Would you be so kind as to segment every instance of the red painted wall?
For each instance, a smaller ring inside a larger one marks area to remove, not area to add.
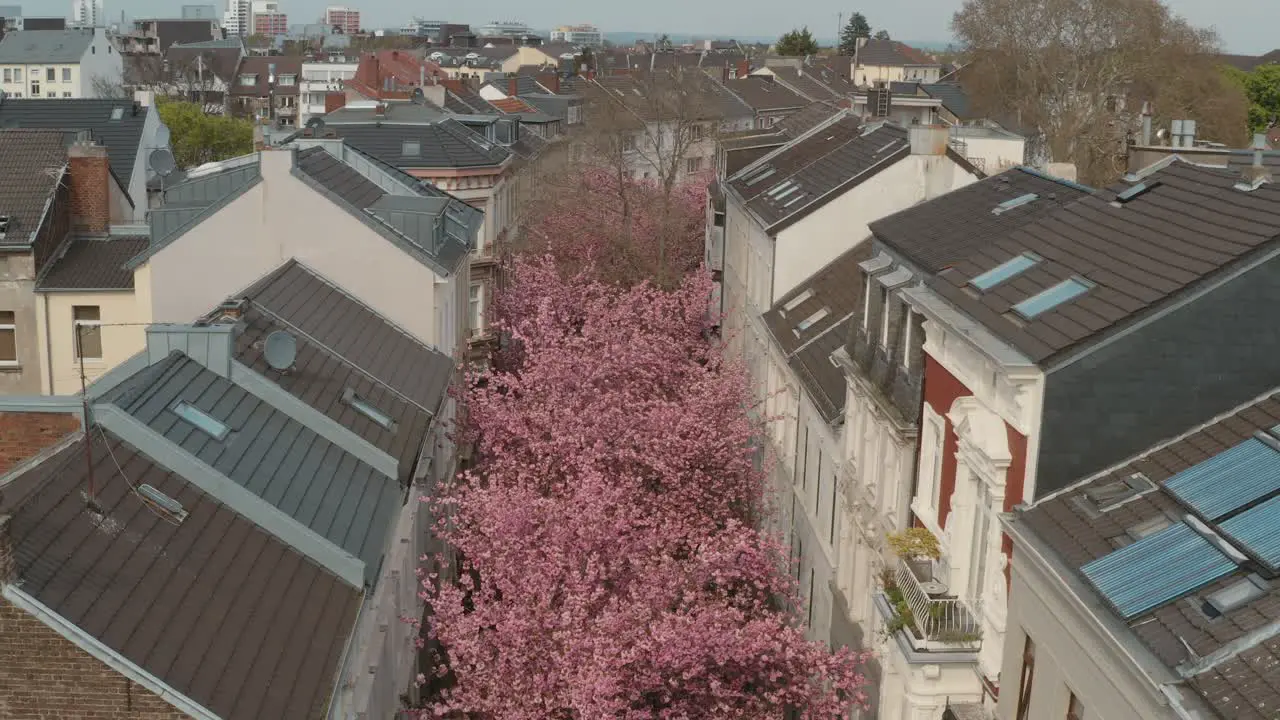
[[[965,386],[927,353],[925,358],[923,388],[922,392],[924,401],[944,420],[945,430],[941,471],[938,527],[944,527],[951,508],[951,498],[955,487],[958,440],[951,423],[947,417],[952,405],[958,398],[972,395],[969,389]]]

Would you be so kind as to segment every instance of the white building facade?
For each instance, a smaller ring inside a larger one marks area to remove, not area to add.
[[[7,96],[15,98],[50,99],[95,98],[121,82],[123,74],[123,61],[102,27],[87,27],[68,30],[36,30],[11,33],[0,44],[0,88]]]
[[[103,27],[106,23],[106,19],[103,0],[73,0],[71,14],[71,25],[78,27]]]
[[[594,47],[601,47],[604,43],[604,35],[596,26],[589,24],[567,25],[558,27],[550,32],[550,41],[567,43],[579,46]]]

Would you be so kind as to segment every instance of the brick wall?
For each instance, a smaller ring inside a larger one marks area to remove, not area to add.
[[[92,233],[106,233],[110,224],[110,185],[109,163],[106,147],[89,142],[78,141],[68,148],[70,167],[70,207],[72,228],[78,231]]]
[[[188,717],[149,691],[126,678],[85,652],[21,609],[0,598],[0,717],[9,720],[41,720],[57,718],[77,718],[81,720],[168,720]]]
[[[42,413],[0,412],[0,474],[7,472],[15,465],[34,456],[43,450],[55,444],[65,436],[79,428],[79,416],[62,413]]]

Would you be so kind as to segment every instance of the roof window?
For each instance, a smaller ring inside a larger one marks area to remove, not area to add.
[[[396,425],[392,418],[378,409],[355,393],[353,389],[348,388],[344,391],[343,399],[350,407],[386,430],[394,431]]]
[[[999,203],[991,212],[996,215],[1000,215],[1008,211],[1035,201],[1039,198],[1038,194],[1032,193],[1028,193]]]
[[[173,407],[172,411],[182,419],[208,435],[218,441],[223,441],[231,431],[227,425],[185,401],[181,401]]]
[[[421,145],[420,141],[414,140],[407,140],[402,143],[402,156],[407,157],[418,157],[421,153]]]
[[[1039,256],[1030,252],[1025,252],[975,277],[970,280],[970,285],[981,291],[985,291],[1023,272],[1042,260]]]
[[[1238,609],[1267,594],[1269,590],[1269,583],[1256,574],[1251,574],[1247,577],[1207,595],[1200,610],[1211,619],[1217,619],[1234,610]]]
[[[1156,489],[1154,484],[1144,473],[1134,473],[1123,479],[1091,487],[1085,490],[1085,494],[1094,504],[1100,512],[1106,512],[1116,508],[1140,496]]]
[[[1091,282],[1076,275],[1015,305],[1013,309],[1024,318],[1029,320],[1076,298],[1085,293],[1094,286]]]
[[[813,293],[811,289],[805,289],[804,291],[786,303],[783,307],[783,312],[788,312],[792,311],[801,304],[813,297]]]
[[[1163,183],[1159,181],[1153,181],[1149,183],[1142,182],[1132,186],[1121,192],[1116,195],[1116,202],[1121,203],[1126,203],[1154,189]]]
[[[776,185],[766,192],[767,195],[777,198],[780,197],[797,188],[796,184],[789,179]]]
[[[124,112],[124,107],[116,107],[111,110],[110,119],[112,121],[119,121],[123,118]]]
[[[746,185],[750,186],[776,173],[776,169],[766,166],[753,171],[743,178]]]
[[[797,326],[795,331],[797,335],[806,330],[829,315],[829,308],[823,307],[800,322]]]

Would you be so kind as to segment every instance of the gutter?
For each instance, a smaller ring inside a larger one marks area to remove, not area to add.
[[[146,689],[182,712],[198,720],[222,720],[219,716],[167,684],[162,680],[114,650],[12,584],[5,584],[0,594],[4,599],[33,616],[43,624],[74,645],[123,676]]]

